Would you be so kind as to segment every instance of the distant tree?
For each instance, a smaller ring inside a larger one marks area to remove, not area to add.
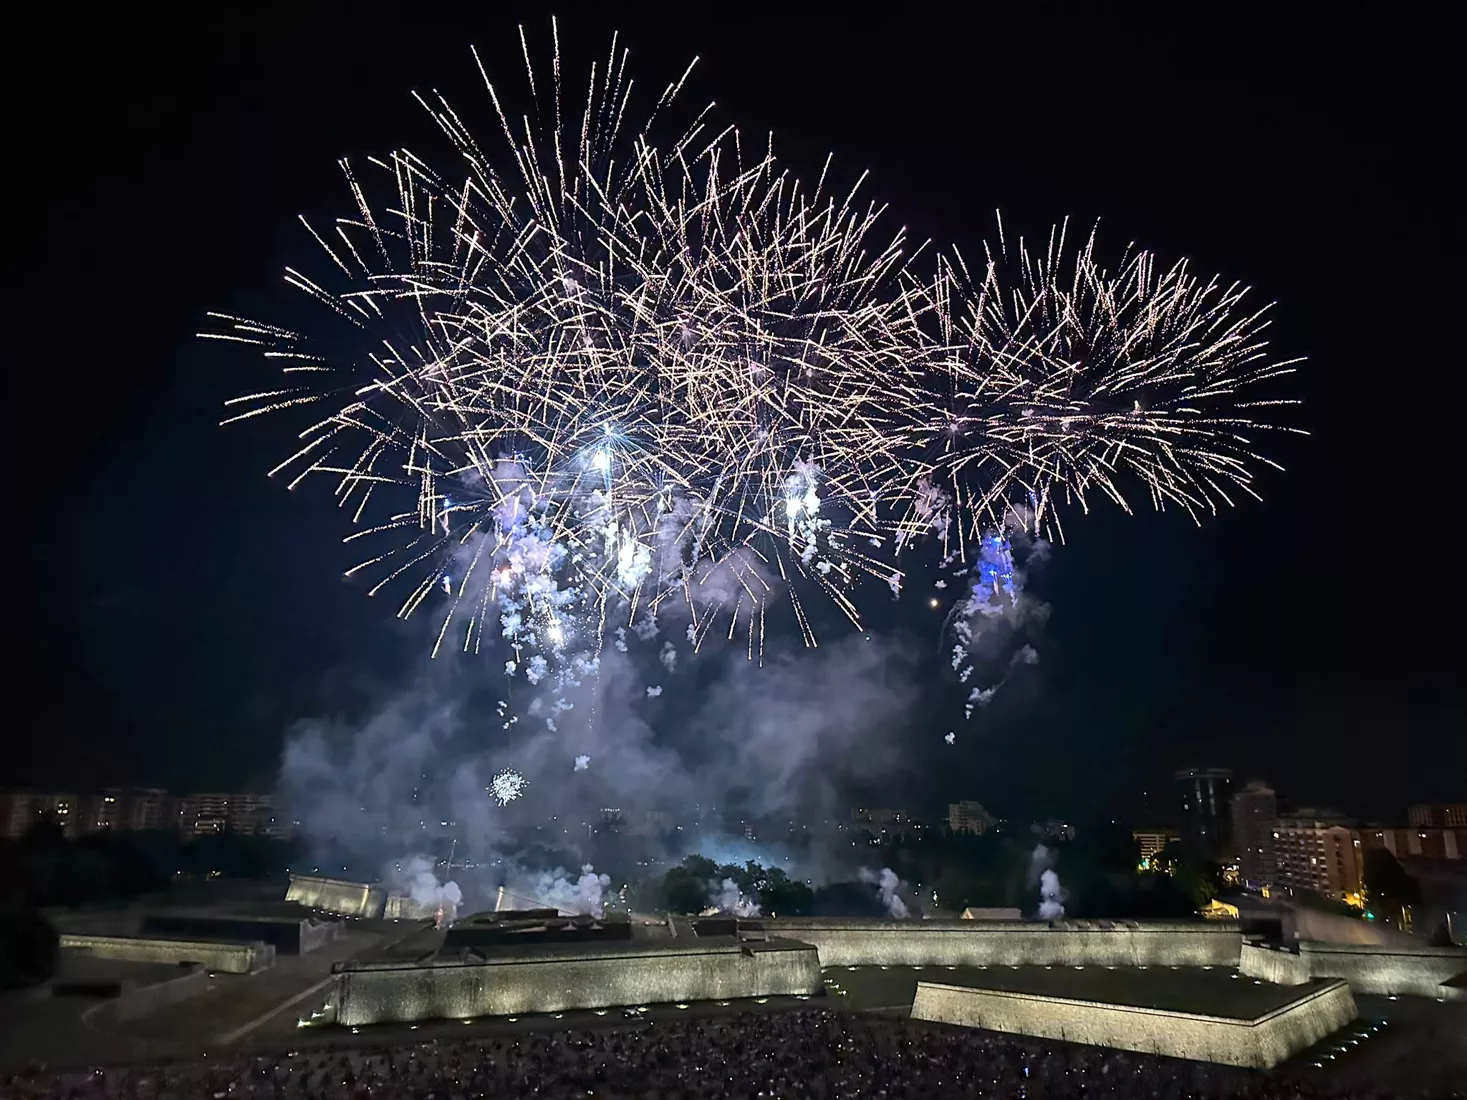
[[[1391,902],[1398,906],[1407,905],[1416,906],[1421,904],[1421,892],[1419,882],[1407,872],[1393,853],[1383,848],[1366,850],[1364,858],[1364,878],[1368,897],[1373,905],[1379,900]]]
[[[1157,873],[1169,874],[1197,909],[1201,909],[1218,896],[1222,888],[1221,867],[1190,849],[1182,843],[1173,841],[1152,858],[1152,867]]]
[[[706,880],[712,880],[718,871],[718,865],[712,860],[697,854],[692,854],[685,857],[679,866],[688,873]]]
[[[814,894],[810,887],[804,883],[790,878],[783,870],[775,868],[768,871],[758,894],[762,913],[766,915],[789,916],[803,916],[812,914]]]
[[[709,896],[718,868],[713,861],[698,855],[690,855],[680,864],[669,869],[663,877],[661,887],[661,902],[668,910],[677,913],[699,913],[708,906]]]
[[[743,896],[756,898],[767,880],[767,873],[764,867],[752,859],[742,865],[726,864],[717,866],[710,878],[716,884],[720,885],[724,880],[732,881]]]

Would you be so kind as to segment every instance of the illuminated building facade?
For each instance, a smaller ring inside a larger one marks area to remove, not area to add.
[[[968,800],[950,804],[948,808],[948,827],[952,832],[982,835],[988,832],[994,825],[994,819],[979,802]]]
[[[1176,831],[1167,829],[1141,829],[1132,831],[1133,840],[1136,844],[1138,853],[1138,865],[1143,869],[1149,869],[1156,855],[1169,844],[1181,838]]]
[[[1359,899],[1363,889],[1363,859],[1362,848],[1355,829],[1340,815],[1324,810],[1302,809],[1296,813],[1281,816],[1274,831],[1277,885],[1293,890],[1306,890],[1339,900]]]
[[[1263,782],[1254,780],[1232,796],[1232,836],[1239,863],[1239,877],[1244,887],[1262,889],[1275,881],[1277,870],[1276,845],[1274,837],[1279,816],[1279,800],[1276,792]]]

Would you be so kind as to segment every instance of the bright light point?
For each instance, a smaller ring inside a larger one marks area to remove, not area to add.
[[[606,473],[610,471],[612,463],[612,457],[610,451],[605,448],[600,448],[595,453],[593,457],[592,462],[595,468],[602,473]]]
[[[934,597],[929,600],[929,604],[931,608],[936,609],[940,607],[940,601]]]
[[[445,594],[452,595],[452,578],[446,575],[442,577],[442,588]]]
[[[495,774],[491,782],[489,790],[492,795],[502,807],[521,796],[527,782],[522,775],[511,769],[505,769]]]
[[[552,623],[547,630],[547,636],[553,644],[560,645],[564,643],[564,631],[558,623]]]

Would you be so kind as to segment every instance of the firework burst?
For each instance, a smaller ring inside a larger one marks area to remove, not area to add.
[[[487,791],[500,806],[506,806],[521,796],[527,784],[523,775],[511,769],[504,769],[494,775]]]
[[[1073,250],[1059,226],[1040,251],[999,238],[978,275],[954,252],[915,270],[923,249],[877,227],[883,210],[821,176],[810,187],[779,166],[768,143],[751,145],[703,109],[672,125],[688,73],[665,89],[644,117],[635,112],[626,54],[615,41],[573,108],[564,91],[558,34],[548,75],[533,65],[522,35],[531,112],[516,120],[484,74],[501,130],[489,150],[441,97],[419,97],[457,156],[447,173],[407,150],[343,167],[356,211],[325,230],[306,225],[325,255],[319,275],[288,269],[286,280],[346,325],[347,340],[315,342],[278,326],[219,315],[210,337],[255,345],[286,374],[284,384],[231,402],[231,421],[301,407],[319,409],[295,452],[272,471],[292,485],[325,474],[356,521],[373,593],[400,583],[404,616],[428,604],[441,618],[437,639],[475,652],[499,635],[514,649],[505,671],[534,683],[593,675],[606,626],[650,624],[671,604],[687,612],[694,647],[716,630],[761,655],[770,601],[787,600],[807,644],[816,643],[800,594],[818,590],[858,622],[855,586],[866,575],[902,590],[897,552],[917,536],[937,536],[949,562],[980,559],[985,539],[1016,524],[1059,534],[1060,507],[1107,498],[1130,510],[1134,493],[1200,517],[1252,488],[1263,457],[1254,442],[1277,403],[1267,384],[1293,369],[1266,354],[1266,311],[1244,308],[1244,292],[1132,249],[1110,270],[1097,259],[1094,234]]]
[[[808,642],[814,641],[793,580],[809,580],[857,619],[848,591],[859,575],[891,572],[863,550],[881,541],[877,505],[892,438],[866,411],[878,407],[879,379],[894,371],[920,336],[914,319],[925,307],[904,273],[904,236],[876,239],[878,208],[831,195],[824,177],[811,189],[779,167],[769,148],[750,154],[733,129],[711,131],[706,110],[665,147],[651,137],[683,85],[670,85],[640,128],[627,123],[630,87],[624,50],[593,71],[582,115],[573,119],[563,102],[558,40],[547,103],[526,50],[530,95],[543,125],[518,132],[487,77],[514,171],[504,175],[444,101],[422,101],[459,153],[458,175],[446,180],[410,151],[369,161],[366,175],[343,165],[358,212],[315,236],[329,261],[328,278],[288,271],[287,280],[357,330],[368,352],[345,360],[320,353],[286,329],[225,316],[213,337],[260,345],[294,383],[236,400],[234,419],[329,402],[327,413],[304,431],[302,448],[274,470],[295,485],[309,473],[334,477],[340,502],[365,526],[356,537],[383,545],[352,572],[375,570],[379,583],[407,580],[406,615],[439,592],[449,600],[439,644],[459,622],[465,648],[476,649],[509,597],[516,620],[552,650],[561,646],[571,603],[599,624],[611,613],[653,616],[669,598],[685,604],[699,642],[722,614],[761,649],[767,603],[776,590],[788,596]],[[369,510],[385,496],[386,517]]]
[[[1055,226],[1042,250],[1006,242],[1000,220],[997,248],[989,251],[982,277],[975,279],[959,255],[942,263],[934,357],[909,379],[916,416],[909,430],[912,463],[898,489],[904,537],[934,530],[966,556],[988,530],[1019,524],[1062,537],[1059,504],[1089,508],[1093,498],[1108,499],[1130,512],[1138,495],[1157,510],[1178,506],[1196,519],[1254,491],[1257,469],[1278,466],[1258,449],[1260,436],[1285,429],[1272,422],[1280,407],[1297,403],[1279,396],[1276,383],[1300,362],[1272,358],[1265,337],[1269,308],[1246,305],[1247,287],[1194,276],[1185,262],[1165,267],[1149,252],[1128,248],[1113,271],[1100,264],[1094,229],[1075,249],[1067,248],[1068,223]]]

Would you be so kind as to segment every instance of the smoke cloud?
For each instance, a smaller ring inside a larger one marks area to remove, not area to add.
[[[760,915],[760,905],[758,901],[742,894],[738,886],[732,879],[724,878],[710,893],[710,907],[721,913],[743,918],[756,917]]]
[[[1030,867],[1030,880],[1038,884],[1040,896],[1038,915],[1041,920],[1052,921],[1061,919],[1064,915],[1063,895],[1058,875],[1053,869],[1053,853],[1045,845],[1038,845],[1031,856]]]
[[[579,876],[573,882],[564,870],[558,868],[538,875],[528,884],[521,885],[516,894],[529,893],[539,906],[554,907],[563,915],[587,915],[598,918],[603,917],[605,910],[605,893],[612,883],[609,875],[596,873],[592,864],[582,866]]]
[[[492,908],[502,886],[570,912],[601,913],[611,878],[549,869],[607,864],[601,840],[602,808],[615,808],[615,819],[657,859],[679,858],[693,842],[744,830],[738,821],[843,816],[852,786],[878,787],[908,766],[898,750],[916,704],[913,649],[849,634],[814,650],[766,654],[762,669],[743,649],[707,644],[697,658],[681,659],[657,629],[637,630],[638,620],[597,658],[553,654],[540,683],[529,685],[525,675],[501,681],[498,663],[451,652],[420,662],[417,674],[395,690],[383,690],[356,721],[341,715],[300,722],[287,735],[277,791],[316,860],[354,878],[377,877],[377,868],[400,864],[431,873],[455,840],[453,879],[455,910]],[[493,797],[495,777],[510,773],[524,780],[512,802]],[[393,880],[394,890],[417,897],[449,884]],[[688,811],[697,806],[722,810],[723,819],[693,819]],[[653,820],[686,825],[681,833],[654,833]],[[756,846],[751,857],[773,864],[767,843]]]
[[[889,916],[895,919],[906,919],[910,912],[898,892],[906,886],[899,879],[895,872],[888,868],[883,868],[878,872],[862,867],[859,872],[860,881],[876,887],[881,901],[885,907]]]
[[[460,887],[453,881],[439,881],[433,862],[421,856],[413,856],[402,865],[393,867],[385,877],[399,891],[409,896],[420,913],[434,914],[443,924],[453,923],[463,898]]]

